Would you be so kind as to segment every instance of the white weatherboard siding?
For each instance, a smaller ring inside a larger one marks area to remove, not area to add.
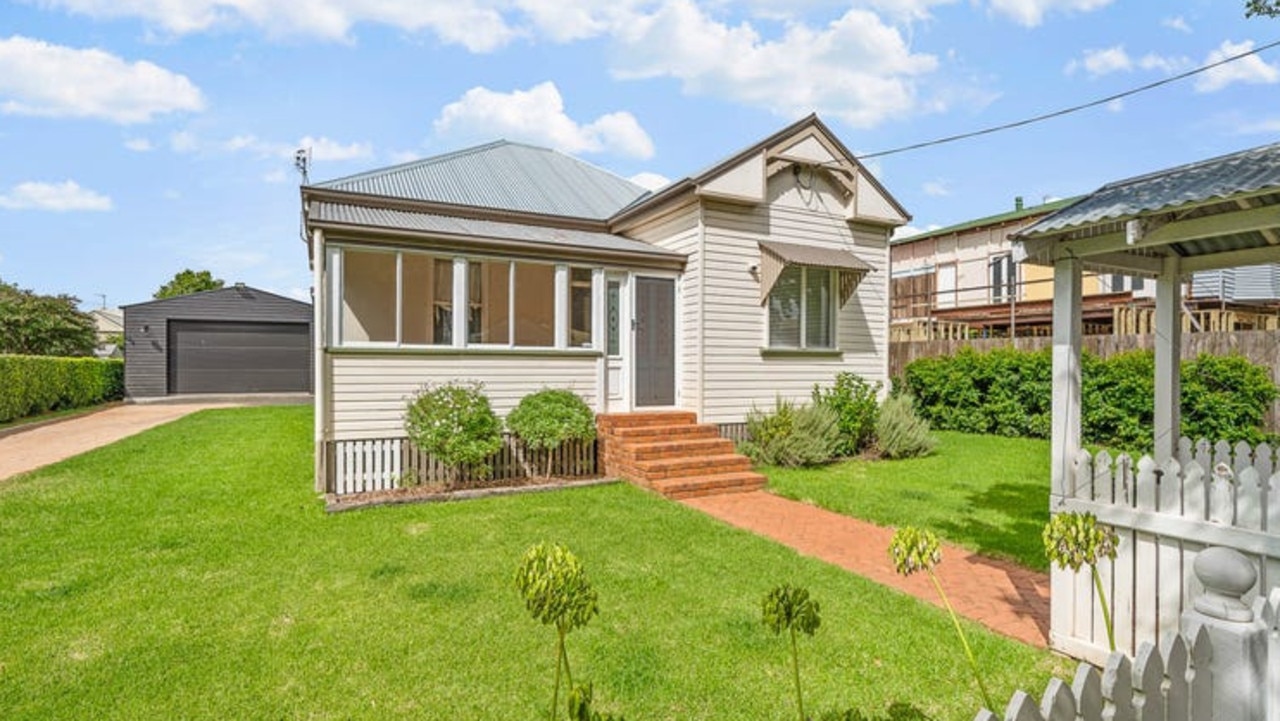
[[[702,351],[702,339],[698,314],[699,300],[702,290],[702,258],[699,248],[701,237],[701,211],[698,203],[690,202],[654,217],[624,233],[628,237],[650,243],[660,248],[687,255],[687,264],[679,282],[677,305],[679,341],[677,364],[678,399],[682,407],[697,411],[701,398],[701,388],[699,382],[699,356]]]
[[[495,413],[503,417],[526,395],[545,387],[569,389],[580,395],[591,408],[596,406],[598,358],[594,355],[568,356],[542,355],[480,355],[452,356],[436,354],[372,353],[338,354],[329,357],[333,409],[332,440],[344,440],[400,437],[404,435],[403,417],[407,399],[425,384],[467,380],[481,381]]]
[[[705,372],[703,421],[729,423],[742,421],[752,406],[771,408],[777,395],[800,402],[809,401],[814,383],[830,385],[839,371],[851,371],[869,380],[887,383],[888,230],[880,227],[849,225],[840,189],[819,175],[800,184],[790,171],[776,174],[769,182],[769,203],[754,207],[708,202],[704,211],[706,242],[703,340]],[[838,311],[837,342],[841,357],[761,356],[767,341],[767,318],[760,301],[759,283],[749,269],[760,262],[759,243],[762,239],[848,250],[875,269],[864,277],[851,300]]]

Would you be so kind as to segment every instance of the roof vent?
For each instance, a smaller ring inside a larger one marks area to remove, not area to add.
[[[243,282],[235,282],[234,285],[235,288],[239,288],[241,289],[245,287],[245,283]]]
[[[1015,196],[1015,211],[1020,211],[1024,210],[1024,200],[1022,196]]]

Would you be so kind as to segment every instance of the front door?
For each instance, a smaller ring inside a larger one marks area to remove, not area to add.
[[[637,277],[635,281],[635,351],[634,355],[635,381],[635,406],[674,406],[675,399],[675,280],[667,278]]]

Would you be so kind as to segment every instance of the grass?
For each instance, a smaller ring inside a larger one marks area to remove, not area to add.
[[[446,504],[386,507],[327,516],[311,490],[310,408],[255,408],[206,411],[0,485],[0,719],[545,719],[554,660],[554,632],[527,618],[512,580],[521,552],[540,539],[566,543],[582,558],[600,594],[601,616],[568,639],[575,678],[594,680],[599,707],[632,719],[786,719],[790,714],[787,646],[760,624],[760,600],[769,587],[784,580],[808,586],[822,605],[823,627],[800,647],[806,695],[814,709],[857,708],[875,719],[971,719],[979,705],[945,616],[935,608],[623,484]],[[997,697],[1007,699],[1016,687],[1038,690],[1063,663],[1043,652],[970,626],[975,650]]]
[[[1046,440],[1013,438],[939,431],[937,452],[926,458],[892,461],[851,460],[816,469],[765,469],[771,492],[885,526],[913,525],[932,529],[948,541],[986,555],[1011,560],[1035,570],[1049,570],[1040,534],[1048,521],[1050,448]]]

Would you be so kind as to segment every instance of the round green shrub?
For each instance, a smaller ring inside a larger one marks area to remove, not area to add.
[[[444,384],[427,384],[410,399],[406,408],[405,429],[410,440],[422,450],[452,469],[456,480],[463,468],[470,467],[477,475],[486,476],[492,471],[486,460],[502,448],[502,432],[500,422],[478,382],[451,382]]]
[[[528,449],[546,452],[545,475],[551,475],[551,452],[569,440],[588,441],[595,439],[595,415],[588,405],[576,394],[568,390],[547,388],[524,397],[508,415],[506,421],[507,426]]]
[[[834,385],[827,389],[815,384],[813,391],[813,402],[829,408],[837,414],[840,437],[835,452],[836,456],[850,456],[855,455],[870,445],[874,437],[874,431],[879,409],[878,395],[883,385],[878,382],[872,383],[852,372],[841,372],[836,375]]]
[[[834,456],[840,440],[839,418],[831,408],[821,404],[799,406],[778,397],[772,414],[752,407],[746,419],[748,440],[740,445],[739,450],[756,464],[792,467],[821,465],[830,461]]]

